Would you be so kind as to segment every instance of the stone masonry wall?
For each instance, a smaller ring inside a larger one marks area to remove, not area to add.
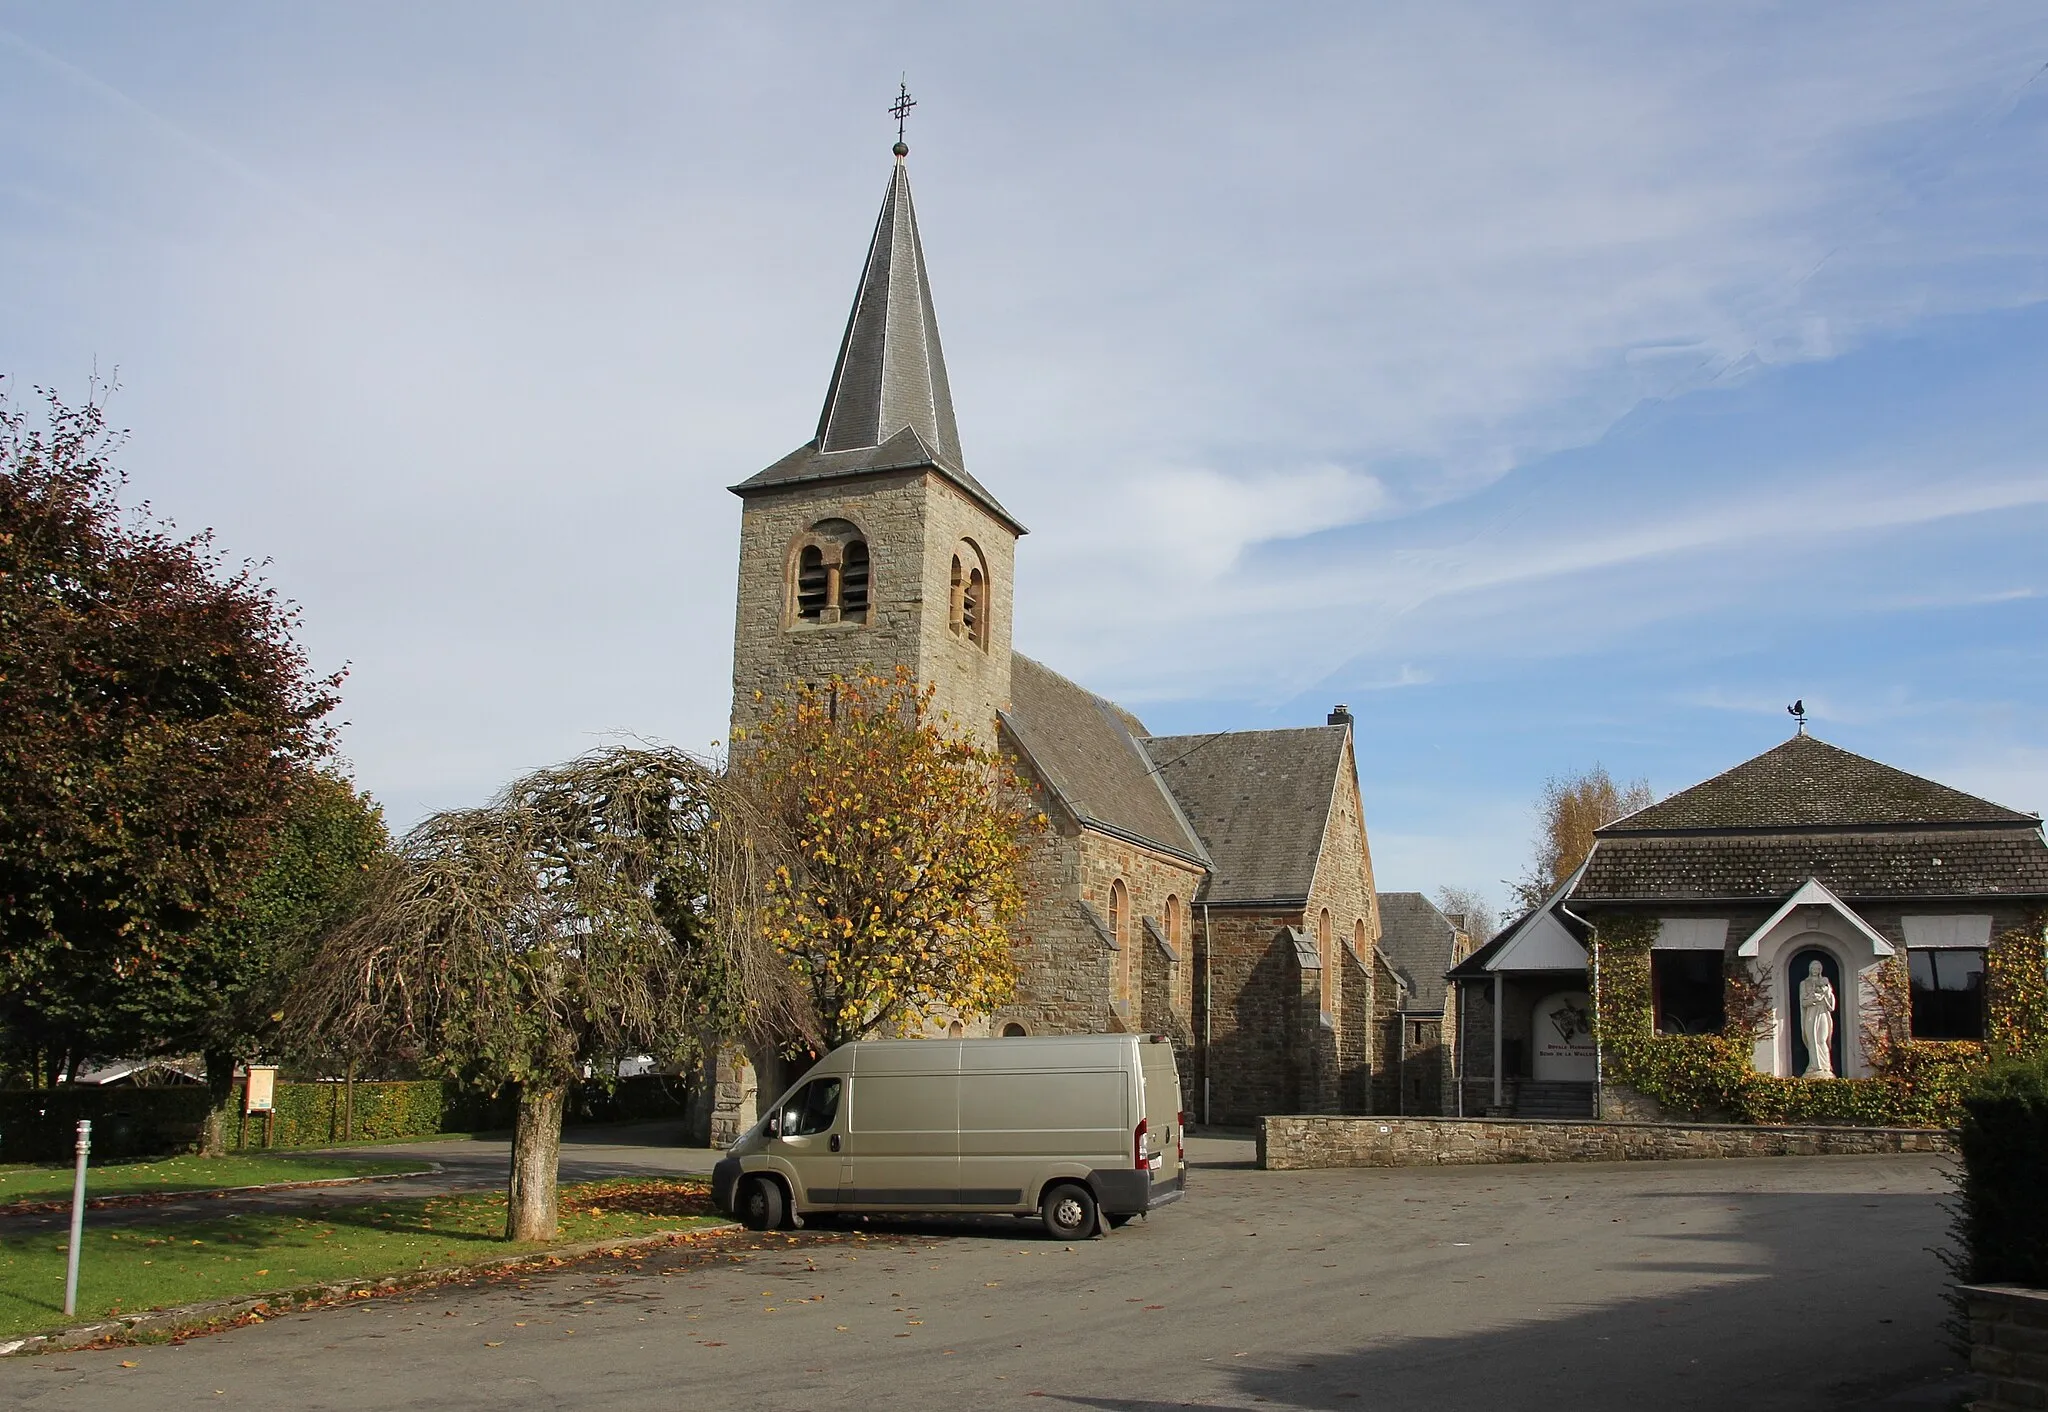
[[[1339,1087],[1337,1111],[1349,1113],[1371,1112],[1374,1051],[1371,1025],[1353,1023],[1342,1025],[1338,1037]],[[1353,1017],[1374,1014],[1374,973],[1347,941],[1338,948],[1342,1000],[1341,1015]]]
[[[1252,1123],[1264,1114],[1297,1108],[1297,1063],[1292,1051],[1302,976],[1292,945],[1283,938],[1283,928],[1300,926],[1301,912],[1289,909],[1211,907],[1197,940],[1206,949],[1214,1011],[1206,1018],[1197,1007],[1194,1029],[1198,1039],[1207,1033],[1208,1045],[1189,1084],[1199,1112],[1205,1080],[1208,1096],[1207,1121],[1223,1125]]]
[[[1971,1365],[1979,1396],[1970,1405],[1978,1412],[2033,1412],[2048,1407],[2048,1291],[2009,1285],[1960,1287],[1968,1313]]]
[[[935,703],[971,732],[992,741],[996,711],[1009,705],[1014,536],[939,476],[915,471],[853,481],[836,481],[748,498],[742,516],[735,631],[733,724],[736,731],[754,723],[793,683],[853,675],[866,666],[885,673],[902,664],[936,687]],[[797,622],[791,600],[795,548],[805,531],[825,518],[849,520],[866,536],[872,561],[868,620],[863,624]],[[983,649],[950,633],[951,555],[963,538],[980,548],[990,576],[988,647]]]
[[[1373,1066],[1372,1103],[1367,1112],[1387,1113],[1398,1111],[1400,1074],[1395,1070],[1400,1041],[1398,1009],[1401,997],[1398,981],[1384,955],[1375,948],[1372,954],[1375,997],[1369,1029],[1377,1055],[1377,1061]]]
[[[1021,1024],[1029,1034],[1112,1032],[1165,1033],[1176,1038],[1177,1058],[1186,1063],[1185,1047],[1193,1032],[1188,938],[1190,902],[1204,875],[1193,864],[1086,828],[1056,802],[1020,757],[1011,751],[1010,758],[1029,783],[1050,824],[1033,844],[1027,862],[1029,897],[1025,916],[1013,933],[1013,951],[1020,975],[1016,1000],[991,1017],[991,1031],[999,1035],[1007,1024]],[[1106,923],[1111,884],[1122,880],[1130,908],[1121,947],[1112,947],[1075,904],[1085,900]],[[1178,898],[1182,911],[1182,960],[1173,965],[1146,931],[1145,921],[1164,934],[1167,897]],[[1117,997],[1119,965],[1131,964],[1131,995]]]
[[[1258,1132],[1259,1165],[1274,1170],[1344,1167],[1370,1167],[1908,1153],[1953,1153],[1954,1135],[1946,1130],[1640,1123],[1335,1116],[1266,1117]]]

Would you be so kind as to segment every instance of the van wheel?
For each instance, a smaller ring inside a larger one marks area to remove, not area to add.
[[[756,1176],[748,1179],[742,1187],[738,1202],[740,1220],[747,1229],[755,1231],[767,1231],[777,1229],[784,1223],[785,1205],[780,1185],[771,1178]]]
[[[1055,1239],[1077,1239],[1093,1237],[1097,1232],[1098,1216],[1096,1203],[1086,1187],[1073,1183],[1062,1183],[1048,1189],[1041,1202],[1041,1219],[1048,1234]]]

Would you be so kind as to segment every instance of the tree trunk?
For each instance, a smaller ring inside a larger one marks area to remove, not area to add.
[[[352,1142],[354,1137],[355,1089],[356,1060],[351,1058],[347,1061],[344,1084],[344,1093],[343,1138],[344,1142]]]
[[[203,1055],[207,1087],[210,1100],[202,1134],[201,1151],[206,1156],[220,1156],[226,1153],[225,1127],[233,1089],[234,1056],[231,1052],[210,1050]]]
[[[556,1082],[548,1085],[526,1084],[520,1085],[511,1161],[506,1239],[510,1241],[547,1241],[557,1235],[557,1182],[566,1085]]]

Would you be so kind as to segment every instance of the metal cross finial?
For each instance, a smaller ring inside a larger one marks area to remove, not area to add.
[[[1797,733],[1802,736],[1806,735],[1807,714],[1802,698],[1787,706],[1788,714],[1792,715],[1797,723]]]
[[[902,145],[904,140],[905,123],[909,110],[916,105],[916,101],[909,94],[907,88],[907,74],[899,84],[899,95],[888,111],[898,121],[898,146]]]

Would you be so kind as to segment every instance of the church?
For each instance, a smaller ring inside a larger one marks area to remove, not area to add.
[[[1349,712],[1340,705],[1319,725],[1196,736],[1154,736],[1137,717],[1012,646],[1014,572],[1023,525],[969,469],[957,426],[901,141],[813,438],[732,490],[743,500],[735,634],[733,731],[745,729],[792,683],[904,666],[935,691],[935,705],[1010,759],[1051,824],[1029,856],[1031,906],[1012,937],[1019,978],[1012,1004],[954,1027],[956,1033],[1002,1036],[1095,1032],[1165,1033],[1175,1043],[1190,1120],[1235,1125],[1275,1112],[1364,1112],[1401,1087],[1389,1064],[1398,1051],[1422,1074],[1405,1100],[1438,1112],[1450,1067],[1408,1049],[1448,1045],[1439,978],[1452,959],[1455,929],[1438,917],[1444,955],[1402,968],[1385,955]],[[738,1129],[754,1104],[744,1074],[722,1073],[713,1136]],[[1416,1010],[1416,972],[1433,980],[1434,1010]]]

